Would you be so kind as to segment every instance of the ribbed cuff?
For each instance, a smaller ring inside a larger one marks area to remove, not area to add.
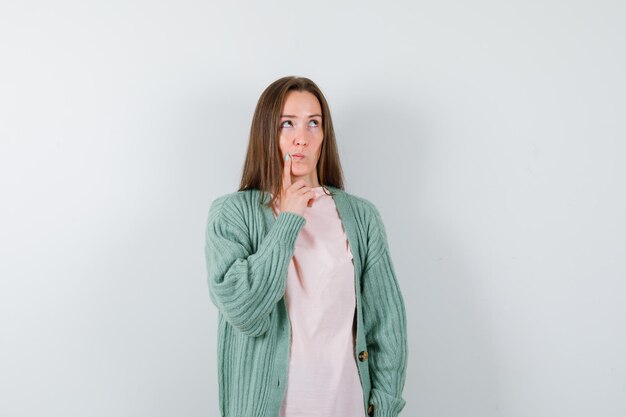
[[[284,211],[279,213],[272,228],[271,233],[275,235],[274,238],[278,240],[281,245],[285,245],[289,247],[293,247],[298,234],[300,230],[306,223],[304,216],[288,211]]]
[[[383,411],[376,411],[373,413],[373,417],[398,417],[399,415],[400,414],[390,411],[387,412]]]
[[[372,388],[370,392],[370,399],[369,403],[373,406],[373,415],[370,417],[397,417],[405,406],[406,402],[401,396],[393,396],[382,391],[380,389]]]

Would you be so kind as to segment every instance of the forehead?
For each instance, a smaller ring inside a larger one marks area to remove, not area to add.
[[[321,106],[316,96],[307,91],[290,91],[285,97],[282,114],[303,114],[305,115],[317,113],[321,113]]]

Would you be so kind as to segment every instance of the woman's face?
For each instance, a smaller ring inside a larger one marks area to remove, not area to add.
[[[319,187],[316,168],[320,153],[323,137],[321,105],[315,95],[307,91],[290,91],[286,96],[279,124],[279,145],[283,159],[286,153],[290,153],[292,165],[291,174],[292,184],[295,180],[303,179],[309,187]]]

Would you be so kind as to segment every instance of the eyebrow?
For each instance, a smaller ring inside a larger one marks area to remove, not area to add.
[[[282,115],[279,117],[283,118],[281,117],[288,117],[295,118],[298,116],[292,115]],[[319,114],[313,114],[309,116],[309,118],[316,117],[316,116],[319,117],[323,117]]]

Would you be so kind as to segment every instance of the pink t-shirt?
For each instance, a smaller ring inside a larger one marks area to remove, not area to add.
[[[354,267],[347,238],[332,196],[325,194],[320,185],[313,189],[317,195],[312,207],[306,207],[303,215],[307,221],[296,238],[294,254],[289,264],[286,291],[286,303],[291,325],[291,343],[288,375],[285,398],[280,411],[280,417],[365,417],[363,393],[358,373],[355,355],[355,330],[353,323],[356,310]],[[275,217],[280,212],[278,200],[273,210]]]

